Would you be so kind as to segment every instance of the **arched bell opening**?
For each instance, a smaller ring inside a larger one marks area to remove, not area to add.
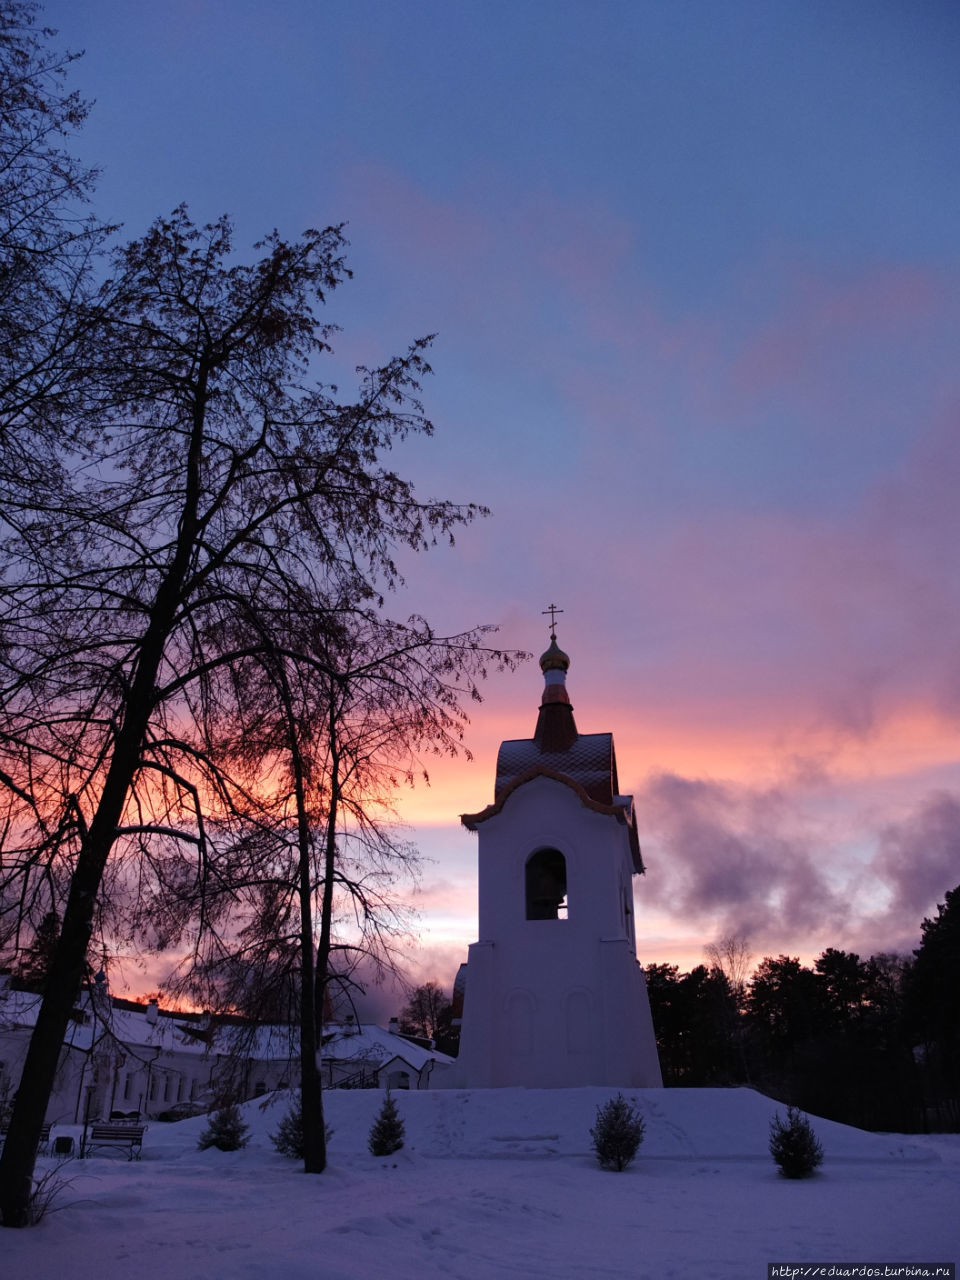
[[[527,859],[525,871],[526,920],[554,920],[566,917],[567,909],[566,898],[567,888],[566,865],[565,856],[558,850],[550,848],[536,851]]]

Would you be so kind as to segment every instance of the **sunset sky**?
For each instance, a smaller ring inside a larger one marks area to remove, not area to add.
[[[79,150],[103,169],[96,210],[133,236],[184,200],[199,221],[231,213],[243,249],[273,227],[292,237],[306,227],[346,222],[354,279],[332,298],[327,317],[342,326],[330,374],[385,359],[422,334],[437,332],[425,402],[438,434],[404,448],[394,461],[424,495],[484,502],[493,512],[446,548],[408,563],[408,589],[389,602],[395,617],[423,611],[441,631],[495,622],[503,644],[540,652],[549,640],[544,607],[559,604],[558,640],[573,659],[567,683],[581,732],[614,732],[622,790],[635,793],[648,874],[637,886],[640,960],[698,964],[705,943],[733,930],[746,934],[755,956],[785,952],[810,959],[830,944],[867,953],[917,946],[920,922],[960,879],[960,10],[948,2],[711,0],[405,0],[59,0],[44,7],[61,45],[87,51],[71,82],[96,103]],[[489,682],[468,736],[475,759],[435,769],[432,786],[400,799],[425,857],[414,974],[450,982],[476,930],[476,842],[456,818],[491,801],[498,741],[532,735],[542,681],[535,662]]]

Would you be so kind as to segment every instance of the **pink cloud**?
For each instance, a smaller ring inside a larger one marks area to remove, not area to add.
[[[540,193],[496,221],[487,214],[481,174],[440,198],[386,168],[369,166],[350,175],[355,239],[382,234],[387,285],[401,277],[432,326],[455,326],[462,356],[490,373],[459,410],[462,436],[451,475],[482,481],[497,518],[468,534],[457,562],[432,556],[417,566],[425,610],[504,620],[504,640],[540,651],[546,633],[535,612],[559,592],[563,642],[574,658],[569,687],[583,731],[615,730],[624,779],[658,767],[663,781],[643,787],[668,888],[648,887],[663,910],[707,924],[756,924],[789,950],[801,936],[832,946],[859,935],[843,889],[860,882],[881,896],[897,886],[893,863],[869,853],[907,846],[924,810],[925,779],[958,757],[950,723],[960,715],[960,580],[954,570],[960,537],[960,382],[944,355],[960,328],[952,281],[939,268],[879,263],[843,278],[783,255],[744,273],[712,310],[669,309],[639,273],[634,230],[601,206],[584,212]],[[469,735],[477,764],[430,767],[435,785],[403,808],[431,829],[490,799],[497,743],[533,732],[540,679],[534,667],[490,683]],[[866,824],[853,789],[872,772],[898,794],[895,839],[874,812]],[[879,941],[918,929],[917,902],[896,919],[870,900],[862,913]],[[857,863],[837,833],[823,828],[812,792],[826,796],[861,838]],[[430,889],[430,912],[453,913],[457,890]],[[790,489],[790,458],[811,468],[809,488]],[[758,457],[782,489],[748,484]],[[490,436],[476,430],[479,394],[494,423]],[[924,893],[944,867],[934,859]]]
[[[778,789],[765,790],[663,774],[653,777],[637,797],[641,826],[652,835],[655,850],[651,874],[643,886],[644,897],[686,920],[710,923],[717,935],[737,933],[750,937],[780,933],[785,938],[841,930],[847,911],[842,898],[832,891],[815,856],[813,834],[807,831],[794,799]]]
[[[936,902],[942,900],[945,892],[960,883],[960,795],[940,790],[929,794],[907,818],[887,824],[881,832],[875,867],[890,887],[893,907],[899,916],[908,911],[915,915],[930,913]]]
[[[699,923],[708,939],[734,933],[749,939],[759,954],[786,951],[814,955],[827,946],[858,949],[863,953],[909,950],[919,942],[921,918],[932,913],[946,891],[960,880],[960,796],[944,791],[927,794],[903,819],[874,832],[874,852],[861,861],[852,861],[844,847],[850,832],[828,820],[830,788],[820,797],[821,817],[800,788],[763,788],[662,774],[653,776],[637,796],[640,827],[647,834],[646,855],[651,867],[639,890],[642,904],[664,911],[688,928]]]
[[[355,209],[365,220],[377,214],[386,214],[385,222],[395,243],[408,255],[412,254],[437,266],[470,250],[475,255],[483,256],[492,252],[494,245],[494,224],[464,201],[434,199],[420,185],[398,170],[369,161],[352,165],[341,173],[342,194],[348,207]]]
[[[809,378],[819,379],[840,350],[848,350],[880,336],[915,336],[917,329],[936,322],[950,299],[941,274],[904,264],[876,265],[851,278],[839,279],[815,268],[787,270],[778,309],[742,345],[730,375],[730,386],[748,396],[801,382],[809,390]]]

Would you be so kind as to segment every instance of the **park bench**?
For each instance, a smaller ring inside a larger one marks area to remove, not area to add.
[[[81,1149],[80,1157],[85,1158],[94,1148],[126,1148],[129,1160],[140,1159],[143,1137],[147,1126],[121,1122],[95,1124],[91,1125],[85,1135]]]

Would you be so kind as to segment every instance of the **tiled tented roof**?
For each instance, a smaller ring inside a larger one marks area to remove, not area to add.
[[[639,875],[644,869],[639,846],[631,796],[620,796],[612,733],[578,734],[564,679],[571,660],[556,644],[552,605],[551,644],[539,661],[545,678],[534,738],[502,741],[498,755],[494,802],[478,813],[461,815],[461,821],[470,830],[498,814],[513,791],[538,777],[552,778],[572,788],[586,806],[611,815],[626,825],[635,870]]]
[[[612,804],[618,788],[612,733],[579,735],[567,749],[562,751],[542,751],[536,739],[507,740],[502,743],[498,754],[495,799],[519,777],[533,770],[544,770],[563,775],[578,783],[590,798],[604,804]]]
[[[638,839],[631,797],[620,796],[612,733],[576,735],[570,746],[562,750],[542,750],[538,739],[507,740],[502,743],[498,755],[494,802],[479,813],[461,815],[461,821],[469,830],[477,830],[478,825],[499,813],[512,790],[539,776],[552,777],[573,787],[586,805],[610,814],[626,824],[635,873],[643,874],[644,865]]]

